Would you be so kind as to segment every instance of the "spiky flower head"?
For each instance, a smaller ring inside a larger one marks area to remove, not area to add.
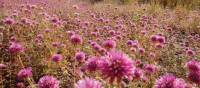
[[[101,71],[103,76],[104,76],[105,79],[109,79],[109,80],[111,83],[116,80],[119,82],[123,79],[131,79],[134,73],[133,70],[134,72],[135,68],[133,61],[125,54],[121,52],[112,50],[112,51],[109,52],[107,56],[105,56],[105,58],[101,61],[100,68]]]
[[[82,42],[83,41],[81,36],[75,34],[71,36],[70,39],[73,44],[81,44]]]
[[[187,88],[187,84],[184,80],[180,78],[176,78],[173,74],[166,74],[162,76],[157,80],[156,81],[153,88]]]
[[[11,42],[11,45],[9,46],[8,51],[13,54],[17,53],[22,52],[24,51],[24,47],[20,44],[15,42]]]
[[[80,80],[75,84],[75,88],[103,88],[102,83],[97,80],[90,78],[87,78]]]
[[[20,78],[20,80],[25,78],[33,76],[32,75],[32,68],[30,67],[22,69],[18,72],[17,76],[19,80]]]
[[[45,75],[47,76],[43,76],[43,77],[39,79],[38,86],[40,88],[59,88],[59,81],[55,78],[52,76]]]

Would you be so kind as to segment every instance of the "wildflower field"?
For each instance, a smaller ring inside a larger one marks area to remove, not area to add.
[[[200,88],[200,0],[116,0],[0,0],[0,88]]]

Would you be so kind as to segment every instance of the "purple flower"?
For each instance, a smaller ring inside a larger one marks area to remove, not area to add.
[[[89,78],[85,78],[85,79],[80,80],[75,84],[75,88],[103,88],[102,83],[94,79]]]
[[[61,45],[61,43],[59,42],[52,42],[52,46],[56,47],[60,47]]]
[[[159,43],[164,44],[165,42],[166,41],[164,36],[158,35],[152,35],[151,37],[151,41],[154,43]]]
[[[63,58],[64,57],[60,54],[55,54],[51,57],[52,61],[57,62],[61,61]]]
[[[79,61],[83,61],[85,58],[85,53],[83,52],[77,52],[75,56],[76,60]]]
[[[144,78],[144,73],[142,69],[138,68],[136,68],[133,72],[133,77],[137,79],[141,79]]]
[[[22,79],[27,78],[32,76],[32,68],[30,67],[22,69],[18,72],[18,74],[17,75],[18,79]]]
[[[186,82],[184,82],[186,81],[180,78],[177,78],[173,83],[173,88],[189,88],[186,86],[188,86]]]
[[[93,72],[91,71],[95,71],[99,69],[99,58],[97,57],[93,57],[89,58],[86,62],[85,67],[88,71]]]
[[[99,44],[94,44],[96,45],[92,46],[94,50],[99,51],[100,51],[101,47],[102,48]]]
[[[76,36],[75,34],[71,36],[70,39],[73,44],[81,44],[83,40],[82,40],[81,36],[77,35]]]
[[[75,35],[75,32],[73,31],[67,31],[67,34],[70,36]]]
[[[143,48],[139,48],[138,51],[139,49],[139,53],[144,54],[145,53],[145,49]]]
[[[189,49],[186,51],[186,54],[189,56],[194,56],[196,54],[193,50]]]
[[[186,65],[190,72],[195,72],[200,70],[200,63],[194,60],[191,60],[187,62]]]
[[[20,82],[16,84],[16,87],[19,88],[25,88],[25,86],[23,82]]]
[[[124,53],[117,51],[111,51],[111,53],[110,51],[106,57],[105,55],[105,58],[101,61],[100,68],[101,71],[103,76],[104,76],[105,79],[109,79],[109,80],[111,83],[116,80],[119,82],[123,79],[126,78],[131,79],[133,75],[133,72],[135,68],[133,61],[129,58]]]
[[[144,69],[146,73],[151,74],[156,72],[157,68],[155,65],[154,65],[149,64],[145,65]]]
[[[50,76],[46,75],[48,76],[43,76],[43,77],[39,79],[38,86],[40,88],[59,88],[59,81],[55,78],[52,76]]]
[[[188,76],[189,80],[197,84],[200,84],[200,71],[196,71],[198,72],[189,72]]]
[[[155,88],[175,88],[173,87],[173,83],[176,79],[176,77],[174,75],[170,74],[166,74],[162,76],[157,80],[156,81],[154,87]]]
[[[159,43],[163,43],[161,44],[165,43],[165,37],[161,36],[160,35],[157,39]]]
[[[134,42],[135,41],[129,40],[128,39],[127,44],[128,46],[132,46]]]
[[[5,18],[4,21],[4,23],[10,25],[14,24],[15,20],[14,22],[14,19],[7,17],[9,18]]]
[[[107,40],[103,42],[103,46],[107,49],[112,49],[116,47],[116,42],[113,40]]]
[[[21,44],[14,42],[13,41],[9,47],[8,51],[13,54],[21,52],[25,51],[24,50],[23,46]]]
[[[194,60],[191,60],[187,62],[186,65],[186,66],[189,70],[189,71],[188,75],[187,75],[189,79],[193,82],[197,84],[200,84],[200,63],[199,62]]]
[[[156,80],[155,84],[153,88],[187,88],[187,84],[184,80],[180,78],[176,78],[173,74],[166,74],[162,76],[157,80]]]
[[[152,35],[151,38],[151,40],[154,44],[157,40],[157,35]]]
[[[5,69],[7,66],[4,64],[0,64],[0,70],[3,69]]]

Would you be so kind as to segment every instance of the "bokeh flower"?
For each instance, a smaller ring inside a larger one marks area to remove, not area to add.
[[[75,84],[75,88],[103,88],[102,83],[97,80],[90,78],[87,78],[80,80]]]
[[[162,76],[157,80],[156,80],[155,84],[153,88],[187,88],[187,84],[184,80],[180,78],[176,78],[173,74],[166,74]]]

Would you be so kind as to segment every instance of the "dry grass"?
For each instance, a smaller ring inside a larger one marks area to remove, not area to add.
[[[130,3],[125,5],[120,5],[111,1],[106,1],[102,3],[97,3],[93,5],[83,1],[73,0],[47,0],[46,4],[37,3],[41,1],[40,0],[33,2],[39,6],[35,9],[31,10],[31,13],[26,13],[25,8],[20,7],[24,0],[5,0],[5,6],[0,9],[0,20],[4,19],[8,16],[10,16],[17,21],[15,22],[20,22],[21,18],[27,18],[38,23],[30,25],[26,24],[21,24],[7,25],[3,23],[3,21],[0,22],[0,33],[3,33],[3,40],[0,45],[0,59],[1,63],[6,64],[8,68],[1,70],[0,68],[0,88],[16,88],[16,84],[19,82],[23,82],[27,86],[37,85],[38,79],[45,75],[52,75],[61,81],[60,86],[62,88],[73,88],[75,82],[76,82],[82,78],[88,76],[100,80],[106,88],[110,88],[116,86],[115,88],[122,88],[122,85],[112,85],[101,77],[98,72],[91,73],[87,72],[83,72],[83,77],[74,71],[83,66],[85,63],[76,63],[74,58],[77,51],[83,51],[89,56],[101,56],[101,53],[94,50],[88,42],[91,40],[95,41],[101,45],[103,41],[109,38],[115,37],[119,34],[113,36],[109,34],[109,30],[103,30],[105,26],[109,26],[115,31],[121,35],[122,39],[116,40],[117,44],[117,50],[123,51],[125,53],[133,60],[139,60],[143,62],[137,67],[143,69],[143,65],[148,64],[156,65],[159,69],[154,75],[147,75],[149,81],[145,82],[137,79],[130,81],[127,85],[131,88],[152,88],[156,79],[160,76],[166,73],[172,73],[178,77],[185,79],[187,83],[191,83],[194,87],[199,88],[199,86],[194,84],[186,78],[187,72],[185,67],[185,63],[192,58],[199,60],[200,56],[200,14],[199,10],[190,10],[187,8],[198,8],[199,0],[194,0],[190,2],[178,0],[167,0],[167,2],[163,0],[157,1],[147,1],[148,4],[140,4],[131,0],[124,1],[124,3]],[[33,78],[35,84],[31,84],[26,80],[20,81],[16,79],[16,75],[22,67],[18,60],[20,58],[22,59],[24,66],[33,68]],[[7,50],[10,44],[11,39],[13,36],[25,47],[25,51],[16,55],[10,54]],[[156,34],[162,34],[166,39],[166,43],[164,47],[160,49],[156,48],[150,41],[150,37]],[[141,55],[138,51],[133,53],[126,44],[129,39],[134,40],[138,40],[140,44],[140,47],[145,49],[145,53]],[[67,31],[73,31],[75,32],[83,37],[83,43],[77,46],[71,43]],[[64,60],[58,63],[52,62],[51,56],[56,53],[63,54]],[[185,48],[190,48],[196,52],[196,55],[192,57],[187,56],[185,53]],[[51,17],[58,17],[62,24],[56,26],[50,21],[49,21]],[[98,17],[100,17],[111,20],[107,23],[101,22],[90,16],[94,14]],[[51,46],[53,42],[59,42],[64,46],[58,47]],[[43,35],[42,41],[39,43],[36,42],[37,36],[41,34]],[[98,33],[98,36],[95,36],[90,33],[95,32],[96,27],[101,28]],[[19,14],[15,17],[11,16],[13,13],[13,9],[19,11]],[[124,29],[117,29],[118,23],[118,20]],[[153,52],[157,55],[152,59],[149,54]],[[84,22],[88,22],[90,23],[88,27],[83,26]],[[41,13],[49,14],[50,18],[41,15]],[[194,37],[199,35],[199,40],[188,37],[190,36]],[[172,7],[175,9],[162,8],[162,6]],[[144,23],[144,17],[148,17],[148,21]],[[52,31],[48,33],[44,31],[48,28]],[[141,34],[145,29],[147,34]],[[133,28],[131,22],[133,22],[135,26]],[[78,5],[78,9],[74,8]],[[77,21],[78,18],[80,22]]]

